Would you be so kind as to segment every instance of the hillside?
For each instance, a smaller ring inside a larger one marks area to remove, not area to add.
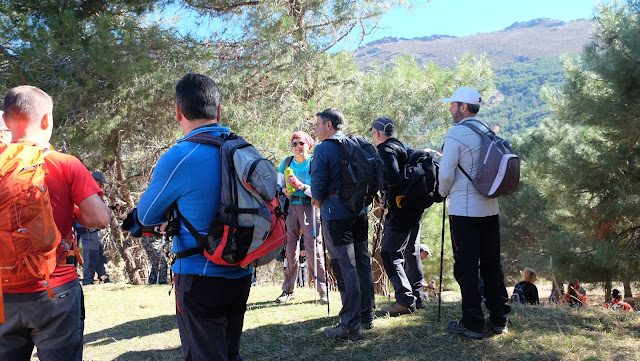
[[[522,61],[566,53],[576,53],[582,50],[583,45],[589,40],[592,20],[578,20],[567,22],[548,19],[536,19],[528,22],[517,22],[500,31],[489,33],[484,33],[463,37],[457,37],[442,35],[410,39],[398,38],[385,38],[367,44],[359,48],[356,52],[356,58],[360,66],[364,67],[373,62],[386,62],[398,55],[410,55],[416,57],[421,62],[427,62],[432,61],[442,66],[450,66],[454,64],[456,58],[461,56],[464,52],[485,53],[494,64],[499,65],[514,61]]]

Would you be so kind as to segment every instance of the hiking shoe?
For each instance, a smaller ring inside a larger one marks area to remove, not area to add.
[[[415,306],[407,307],[401,305],[396,302],[396,303],[392,304],[394,305],[382,307],[381,310],[383,313],[388,314],[391,316],[397,316],[405,314],[409,314],[415,312]]]
[[[326,295],[322,296],[321,296],[318,302],[320,302],[318,303],[324,305],[328,303],[329,303],[328,296]]]
[[[274,301],[277,303],[286,303],[296,298],[295,293],[288,293],[284,292]]]
[[[368,330],[370,330],[374,328],[374,324],[373,321],[369,321],[367,322],[362,322],[361,325],[361,329]]]
[[[351,340],[360,340],[364,338],[364,336],[360,330],[355,330],[349,329],[344,323],[340,323],[333,327],[328,327],[323,330],[323,333],[327,336],[334,339]]]
[[[450,320],[447,326],[447,330],[454,333],[463,334],[468,337],[474,339],[480,339],[483,337],[483,333],[470,330],[466,328],[459,322],[454,320]]]
[[[491,322],[490,318],[487,318],[486,325],[489,330],[496,334],[508,334],[508,329],[507,324],[506,322],[504,326],[499,326],[495,325]]]

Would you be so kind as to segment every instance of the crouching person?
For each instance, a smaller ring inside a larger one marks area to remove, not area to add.
[[[176,119],[185,136],[177,141],[158,161],[148,188],[141,197],[137,208],[138,220],[144,225],[156,225],[167,221],[164,215],[175,203],[181,213],[199,233],[206,234],[219,208],[221,184],[221,159],[219,149],[215,146],[186,141],[191,136],[205,132],[220,136],[229,133],[229,129],[220,125],[220,92],[215,82],[206,76],[198,74],[187,74],[176,84]],[[247,269],[217,265],[210,261],[200,252],[176,260],[172,267],[175,276],[177,321],[185,360],[240,360],[239,347],[247,301],[250,289],[252,268]],[[180,225],[174,237],[173,252],[177,254],[199,247],[180,217]]]

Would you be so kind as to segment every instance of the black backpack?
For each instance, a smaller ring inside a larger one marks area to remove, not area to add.
[[[430,153],[422,150],[416,150],[408,149],[408,161],[403,171],[403,177],[406,184],[402,192],[398,193],[404,197],[400,203],[400,208],[422,209],[423,210],[429,207],[435,202],[441,202],[441,198],[438,193],[437,188],[437,169]]]
[[[378,191],[383,188],[384,177],[383,176],[383,165],[374,146],[364,139],[363,137],[350,135],[343,138],[332,138],[326,139],[340,143],[341,152],[341,177],[342,185],[338,193],[340,200],[346,207],[355,212],[359,212],[364,208],[370,205]]]
[[[524,284],[520,283],[515,286],[510,301],[511,304],[524,304],[525,302],[524,289]]]

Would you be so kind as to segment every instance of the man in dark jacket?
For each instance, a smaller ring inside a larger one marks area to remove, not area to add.
[[[374,307],[375,306],[372,269],[368,244],[368,227],[367,208],[355,212],[348,208],[340,199],[338,192],[342,186],[341,151],[340,139],[345,137],[341,131],[344,125],[343,115],[338,109],[332,108],[317,113],[316,134],[321,143],[315,149],[311,177],[312,203],[321,209],[323,239],[331,258],[330,265],[336,276],[342,302],[342,308],[339,314],[340,322],[337,326],[324,328],[324,334],[331,338],[356,340],[363,338],[360,328],[369,329],[373,326]]]
[[[386,189],[386,202],[389,208],[384,226],[384,232],[381,245],[381,256],[385,270],[394,288],[396,301],[393,305],[382,307],[382,312],[395,316],[412,313],[418,308],[423,308],[424,292],[422,285],[423,273],[420,255],[420,241],[419,237],[420,225],[423,210],[415,209],[401,208],[396,198],[406,185],[404,174],[404,169],[408,164],[409,156],[408,149],[404,144],[394,137],[394,125],[393,120],[387,117],[381,117],[374,121],[371,128],[373,138],[377,146],[378,152],[384,165]]]

